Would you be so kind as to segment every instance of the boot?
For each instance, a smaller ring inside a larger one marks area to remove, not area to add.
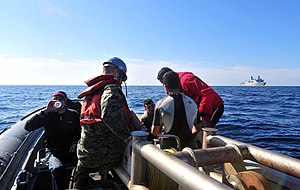
[[[76,189],[91,189],[101,186],[99,185],[103,185],[102,184],[100,180],[95,180],[90,177],[83,179],[76,179],[74,187]]]

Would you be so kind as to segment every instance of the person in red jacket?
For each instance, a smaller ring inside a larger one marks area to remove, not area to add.
[[[212,88],[191,72],[177,72],[179,76],[180,80],[181,88],[182,92],[194,100],[198,106],[198,113],[202,122],[203,127],[214,127],[222,116],[224,111],[224,103],[222,99]],[[172,70],[167,67],[163,67],[158,73],[157,78],[162,84],[162,78],[165,73]]]

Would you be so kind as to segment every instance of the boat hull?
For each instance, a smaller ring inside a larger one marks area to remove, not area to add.
[[[239,85],[244,86],[265,86],[266,84],[266,82],[262,83],[242,83]]]
[[[205,138],[210,148],[189,150],[184,150],[173,153],[167,153],[146,141],[146,136],[142,137],[136,137],[133,132],[133,142],[129,144],[123,157],[122,165],[114,169],[117,174],[122,181],[123,189],[125,185],[129,189],[135,185],[144,184],[146,190],[149,186],[151,179],[144,176],[151,176],[154,181],[151,182],[152,185],[156,183],[157,187],[161,187],[161,180],[156,175],[149,175],[150,171],[146,169],[150,162],[156,169],[163,172],[169,174],[170,179],[177,179],[174,183],[181,187],[188,189],[209,189],[214,189],[206,187],[220,187],[216,189],[232,189],[228,186],[224,185],[222,171],[218,173],[210,172],[211,176],[206,174],[207,166],[214,164],[224,164],[224,169],[228,161],[241,161],[237,167],[244,168],[248,171],[254,171],[262,175],[272,185],[270,189],[300,189],[300,161],[292,158],[247,144],[223,137],[212,135]],[[27,120],[36,113],[32,114],[5,131],[0,136],[0,159],[1,163],[0,168],[0,185],[1,189],[11,189],[18,190],[25,189],[29,190],[40,189],[53,189],[53,181],[47,167],[42,163],[37,162],[40,156],[39,154],[43,147],[43,129],[37,130],[33,132],[28,132],[24,130],[24,126]],[[206,186],[192,181],[185,181],[194,178],[205,179]],[[237,178],[230,178],[230,180],[237,180]],[[184,181],[181,174],[186,177]],[[235,149],[239,149],[238,154]],[[145,172],[145,175],[141,172]],[[141,183],[147,181],[147,183]]]

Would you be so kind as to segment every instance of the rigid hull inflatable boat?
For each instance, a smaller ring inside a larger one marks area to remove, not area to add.
[[[177,150],[168,151],[160,149],[158,145],[152,144],[146,140],[147,133],[143,131],[136,131],[132,132],[133,140],[128,146],[123,156],[122,163],[119,167],[114,168],[115,178],[113,182],[115,189],[151,189],[155,190],[164,189],[184,189],[188,190],[193,189],[201,190],[226,189],[237,189],[241,190],[252,189],[286,189],[295,190],[300,189],[300,162],[299,160],[228,138],[216,135],[216,130],[211,128],[204,128],[203,134],[202,149],[190,149],[188,148],[180,149],[180,141]],[[20,121],[11,127],[1,132],[0,139],[0,185],[1,189],[28,190],[46,189],[56,190],[56,185],[44,161],[43,134],[43,128],[32,132],[24,131],[24,126],[27,120],[42,108],[25,117]],[[176,138],[175,136],[169,135],[163,135],[159,138]],[[74,179],[73,175],[70,180],[70,189],[72,189]],[[70,171],[74,174],[75,168],[69,167]],[[106,189],[100,187],[97,189]]]

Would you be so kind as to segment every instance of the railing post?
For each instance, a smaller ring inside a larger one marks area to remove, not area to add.
[[[135,148],[137,143],[141,141],[147,141],[147,135],[150,133],[143,131],[133,131],[131,133],[133,137],[132,151],[131,170],[131,186],[136,185],[145,185],[146,174],[147,162],[138,152],[139,151]]]
[[[203,132],[202,146],[202,150],[203,149],[207,148],[207,144],[206,137],[210,135],[215,135],[217,131],[217,129],[208,127],[204,127],[206,128],[202,128]]]

